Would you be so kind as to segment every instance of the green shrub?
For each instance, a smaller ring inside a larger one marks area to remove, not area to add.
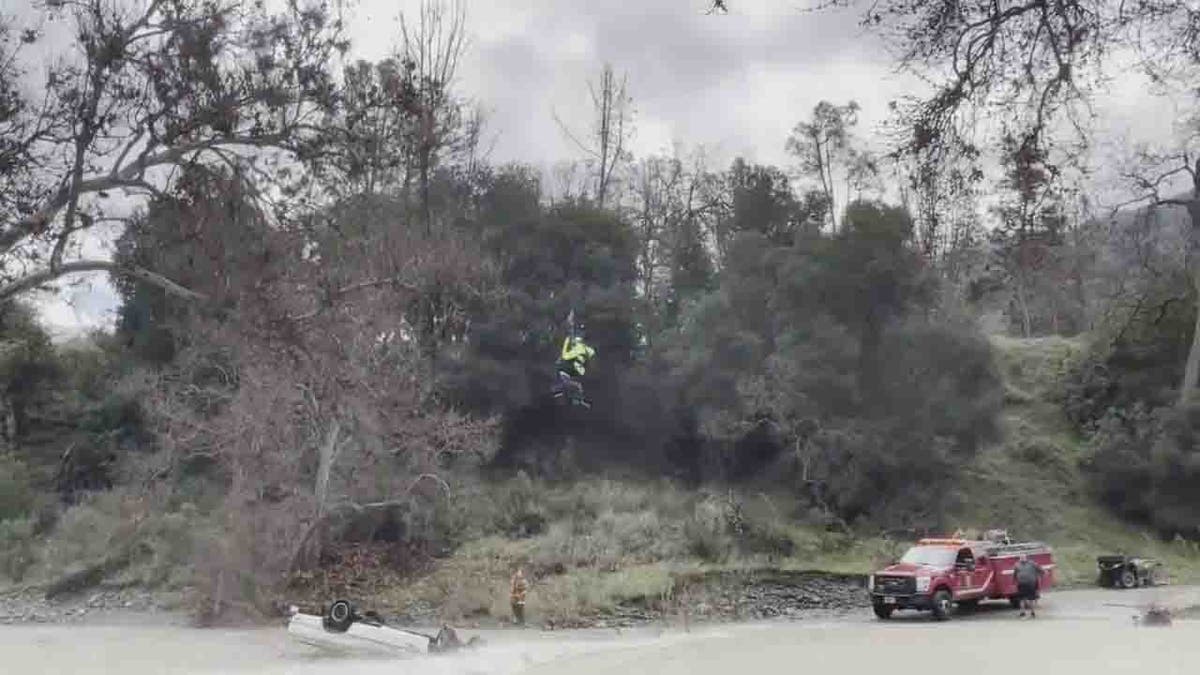
[[[26,516],[32,511],[35,504],[35,495],[32,485],[32,477],[25,463],[10,454],[0,454],[0,521],[16,518],[22,518]]]
[[[34,532],[34,519],[30,518],[0,520],[0,576],[12,582],[21,582],[37,561]]]
[[[514,538],[521,538],[537,535],[545,530],[548,520],[542,492],[524,472],[519,472],[517,478],[509,483],[496,500],[493,518],[493,524],[496,530]]]
[[[119,545],[132,543],[131,537],[137,520],[146,513],[146,505],[142,501],[130,497],[121,490],[92,494],[63,513],[56,528],[46,540],[43,553],[44,573],[48,578],[54,578],[102,560],[116,550]]]
[[[727,560],[733,550],[734,540],[730,533],[730,522],[728,504],[719,499],[709,497],[696,504],[693,515],[684,524],[684,537],[690,554],[707,562],[721,562]]]

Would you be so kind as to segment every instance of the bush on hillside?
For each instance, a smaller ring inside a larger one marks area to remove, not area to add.
[[[1150,525],[1165,537],[1181,536],[1192,539],[1200,538],[1200,496],[1194,488],[1200,481],[1200,405],[1152,409],[1138,403],[1130,408],[1112,408],[1095,426],[1091,439],[1091,452],[1087,465],[1106,504],[1127,517]]]
[[[0,521],[0,578],[16,583],[23,581],[27,573],[38,561],[34,532],[34,521],[30,518],[14,518]]]
[[[1137,311],[1116,317],[1108,328],[1109,340],[1098,340],[1065,379],[1064,409],[1068,417],[1090,441],[1086,466],[1103,502],[1122,516],[1150,525],[1163,535],[1200,539],[1200,494],[1194,488],[1200,481],[1200,406],[1178,404],[1178,386],[1194,328],[1195,308],[1190,301],[1179,302],[1172,288],[1150,289],[1144,301],[1153,311]]]
[[[25,463],[14,456],[9,454],[0,454],[0,521],[11,519],[22,518],[28,515],[34,506],[35,496],[32,485],[32,477]]]

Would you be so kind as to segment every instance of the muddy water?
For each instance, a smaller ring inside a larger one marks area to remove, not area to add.
[[[1200,621],[1179,621],[1170,628],[1138,628],[1130,621],[1135,608],[1109,606],[1115,604],[1135,605],[1153,600],[1179,605],[1200,602],[1200,589],[1153,589],[1133,592],[1076,591],[1051,594],[1036,621],[1019,621],[1009,609],[986,609],[941,625],[913,615],[882,623],[866,616],[843,620],[705,627],[685,633],[677,629],[648,628],[616,634],[612,631],[549,633],[533,630],[484,633],[489,645],[475,653],[410,660],[330,658],[288,643],[281,627],[246,630],[199,630],[171,624],[148,625],[143,621],[121,625],[0,626],[0,672],[140,675],[221,673],[290,674],[411,674],[416,675],[558,673],[573,675],[652,673],[698,675],[821,672],[838,674],[879,673],[960,674],[983,675],[1018,672],[1092,675],[1096,673],[1200,673]]]

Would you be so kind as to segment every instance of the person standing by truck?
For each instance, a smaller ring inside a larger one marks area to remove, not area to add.
[[[1022,554],[1013,571],[1017,587],[1017,596],[1019,600],[1021,609],[1019,617],[1024,617],[1027,609],[1032,619],[1036,617],[1035,610],[1036,602],[1039,597],[1039,589],[1040,581],[1045,572],[1043,568],[1033,561],[1026,554]]]

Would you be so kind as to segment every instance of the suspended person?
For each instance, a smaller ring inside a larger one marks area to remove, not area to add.
[[[559,358],[556,365],[558,380],[556,388],[556,394],[565,395],[571,403],[585,406],[590,406],[589,402],[584,398],[583,388],[578,378],[582,377],[585,373],[587,364],[596,355],[596,350],[584,342],[581,330],[568,336],[564,340]]]

